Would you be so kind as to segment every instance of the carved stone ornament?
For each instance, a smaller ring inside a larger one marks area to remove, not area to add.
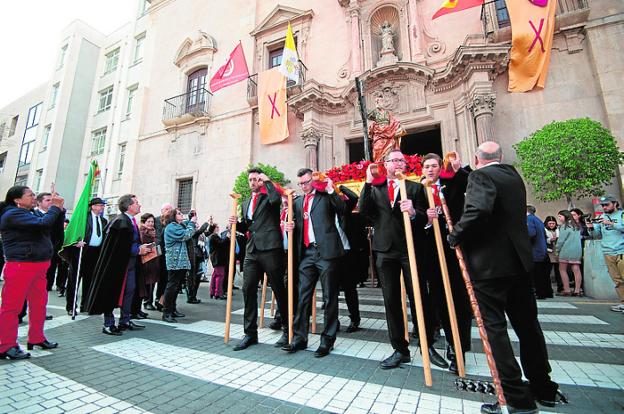
[[[487,93],[485,94],[474,94],[472,101],[468,105],[468,107],[473,114],[474,117],[476,118],[481,115],[486,114],[493,114],[494,109],[496,102],[496,95],[492,93]]]
[[[392,86],[386,84],[381,86],[381,88],[371,93],[372,97],[375,102],[379,99],[380,108],[393,112],[399,105],[399,94],[398,89]]]
[[[302,130],[301,135],[302,140],[304,143],[304,147],[316,147],[322,137],[322,135],[320,131],[313,127],[309,127]]]

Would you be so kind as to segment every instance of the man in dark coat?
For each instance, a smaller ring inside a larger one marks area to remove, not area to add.
[[[64,229],[65,211],[58,217],[50,231],[50,237],[54,250],[54,254],[52,257],[51,262],[46,275],[47,283],[47,291],[51,291],[54,284],[57,267],[60,260],[58,252],[62,246],[64,235]],[[42,192],[37,194],[37,206],[32,213],[39,217],[43,217],[47,212],[51,204],[52,197],[50,192]],[[57,282],[57,289],[59,287]]]
[[[104,325],[102,332],[109,335],[121,335],[122,330],[131,330],[144,329],[143,325],[137,324],[131,320],[131,310],[136,285],[137,257],[149,253],[152,247],[141,244],[138,226],[135,219],[136,215],[140,213],[141,206],[135,195],[127,194],[120,197],[118,201],[118,207],[121,213],[113,219],[106,230],[99,259],[96,264],[86,307],[87,312],[91,315],[104,314]],[[121,315],[118,328],[116,325],[112,310],[117,307],[121,307]]]
[[[425,193],[422,184],[410,181],[405,182],[407,196],[405,201],[400,199],[399,183],[396,174],[405,171],[405,156],[398,150],[393,150],[386,155],[384,163],[388,177],[378,185],[373,185],[373,177],[369,166],[366,182],[360,194],[360,212],[370,219],[374,227],[373,250],[376,255],[376,265],[382,289],[390,342],[394,350],[393,354],[381,362],[381,369],[392,369],[410,361],[410,353],[404,333],[403,313],[401,303],[401,289],[400,278],[402,272],[410,305],[413,325],[417,326],[416,313],[403,216],[403,212],[407,212],[411,220],[412,237],[417,239],[416,246],[421,245],[424,235],[424,228],[427,222]],[[432,364],[445,368],[449,366],[433,346],[433,339],[435,322],[431,317],[429,298],[426,282],[422,271],[423,255],[422,249],[416,248],[420,290],[426,329],[429,356]]]
[[[257,322],[258,308],[258,283],[266,272],[276,298],[278,308],[283,317],[287,316],[288,308],[286,288],[283,281],[284,267],[283,241],[280,229],[280,214],[281,196],[269,178],[259,169],[253,168],[248,171],[248,180],[252,193],[251,197],[242,202],[242,219],[237,225],[237,230],[248,233],[244,263],[243,282],[244,312],[244,329],[245,335],[238,345],[234,346],[235,351],[243,350],[254,344],[258,344]],[[282,346],[288,343],[287,324],[283,324],[283,336],[277,341],[276,346]],[[230,225],[237,221],[237,216],[232,216],[229,220]]]
[[[447,239],[452,247],[459,245],[465,254],[468,267],[508,407],[510,413],[538,413],[535,400],[550,407],[555,407],[558,385],[549,377],[550,369],[544,336],[538,321],[536,300],[533,294],[529,273],[532,265],[532,255],[526,220],[526,191],[522,178],[511,165],[501,164],[502,154],[500,146],[493,142],[485,142],[478,147],[475,157],[477,169],[469,175],[463,216]],[[507,330],[506,314],[519,339],[521,364],[530,384],[522,382],[522,372],[516,361]],[[481,413],[501,413],[501,407],[497,404],[483,404]]]

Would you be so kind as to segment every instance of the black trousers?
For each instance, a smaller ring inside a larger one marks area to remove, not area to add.
[[[195,299],[197,295],[198,289],[200,285],[201,279],[201,275],[200,271],[201,267],[201,261],[203,261],[203,257],[195,256],[195,262],[193,268],[189,272],[187,276],[187,285],[188,299]]]
[[[392,347],[404,355],[410,355],[408,343],[405,339],[401,296],[400,275],[403,270],[404,279],[413,323],[416,331],[417,315],[415,308],[409,259],[407,253],[391,253],[377,252],[376,265],[380,284],[382,288],[388,331]],[[431,317],[429,293],[424,275],[419,267],[419,282],[424,315],[428,346],[431,347],[433,343],[434,329],[436,321]]]
[[[473,284],[496,365],[501,381],[504,394],[508,404],[516,408],[535,408],[534,396],[553,400],[558,386],[550,378],[551,368],[548,361],[548,354],[543,334],[537,316],[537,306],[528,274],[485,280],[473,280]],[[520,358],[523,371],[530,383],[530,387],[522,381],[522,372],[516,361],[507,331],[506,314],[509,319],[512,327],[519,339],[520,347]]]
[[[101,247],[96,247],[84,246],[82,250],[82,259],[80,265],[80,275],[77,275],[80,249],[71,246],[71,251],[68,255],[70,260],[69,272],[66,287],[66,310],[71,311],[73,306],[74,296],[77,278],[80,277],[80,299],[76,306],[84,310],[91,285],[94,270],[100,253]]]
[[[177,300],[178,292],[180,284],[184,279],[189,269],[181,269],[177,270],[168,270],[168,281],[164,293],[163,314],[170,314],[177,310]]]
[[[59,291],[64,292],[69,275],[69,264],[63,260],[59,260],[57,268],[56,284]]]
[[[277,306],[279,311],[284,319],[288,314],[287,291],[283,281],[284,269],[284,255],[282,249],[275,249],[267,251],[261,251],[247,252],[244,261],[243,284],[244,314],[244,333],[252,337],[257,337],[258,299],[258,282],[263,279],[264,273],[266,273],[276,298]],[[283,324],[283,331],[287,333],[288,324]]]
[[[46,273],[46,277],[47,281],[46,286],[47,291],[51,291],[54,284],[57,266],[60,259],[57,253],[55,252],[52,257],[50,263],[50,265]]]
[[[354,259],[358,257],[356,255],[353,251],[348,250],[345,256],[339,260],[339,268],[337,272],[339,287],[344,293],[350,319],[354,323],[359,324],[361,319],[359,308],[359,298],[357,290],[357,277],[358,275],[353,272]]]
[[[454,251],[446,244],[444,247],[446,261],[453,300],[454,304],[462,350],[464,352],[470,351],[471,347],[471,335],[472,313],[470,302],[465,284],[462,277],[460,268]],[[449,345],[454,348],[454,340],[452,332],[443,281],[436,247],[434,243],[429,252],[427,259],[427,270],[423,276],[427,278],[429,283],[431,307],[435,307],[445,333],[446,340]]]
[[[317,299],[313,296],[315,287],[320,277],[323,293],[323,300],[325,304],[324,315],[324,329],[321,335],[321,344],[331,345],[335,342],[338,325],[338,283],[337,272],[340,258],[329,260],[321,258],[319,251],[311,244],[304,252],[298,268],[299,278],[299,300],[294,321],[294,328],[293,343],[307,343],[312,304]]]
[[[533,262],[534,266],[531,275],[532,282],[535,290],[535,295],[539,298],[553,298],[553,293],[552,286],[550,278],[550,263],[548,257],[546,257],[545,261],[537,262]]]
[[[164,294],[167,285],[168,279],[168,272],[166,266],[165,253],[163,248],[162,255],[157,259],[160,261],[159,272],[159,277],[158,282],[156,286],[156,296],[155,300],[157,303]],[[151,298],[148,298],[150,304],[151,302]]]

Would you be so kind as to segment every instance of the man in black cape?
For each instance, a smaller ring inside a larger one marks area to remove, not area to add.
[[[141,206],[135,195],[127,194],[120,197],[118,201],[118,206],[121,213],[111,221],[105,232],[102,248],[94,270],[92,282],[86,306],[87,312],[91,315],[104,314],[104,325],[102,332],[109,335],[121,335],[121,331],[143,329],[143,325],[137,324],[130,320],[132,302],[136,288],[137,256],[147,254],[152,248],[147,245],[141,245],[138,227],[134,218],[140,211]],[[113,311],[117,307],[121,307],[121,316],[119,322],[119,327],[115,326]]]

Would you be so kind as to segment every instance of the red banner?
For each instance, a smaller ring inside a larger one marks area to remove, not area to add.
[[[249,74],[245,57],[241,43],[240,42],[231,53],[228,60],[215,74],[210,81],[210,87],[212,94],[222,88],[235,84],[248,78]]]

